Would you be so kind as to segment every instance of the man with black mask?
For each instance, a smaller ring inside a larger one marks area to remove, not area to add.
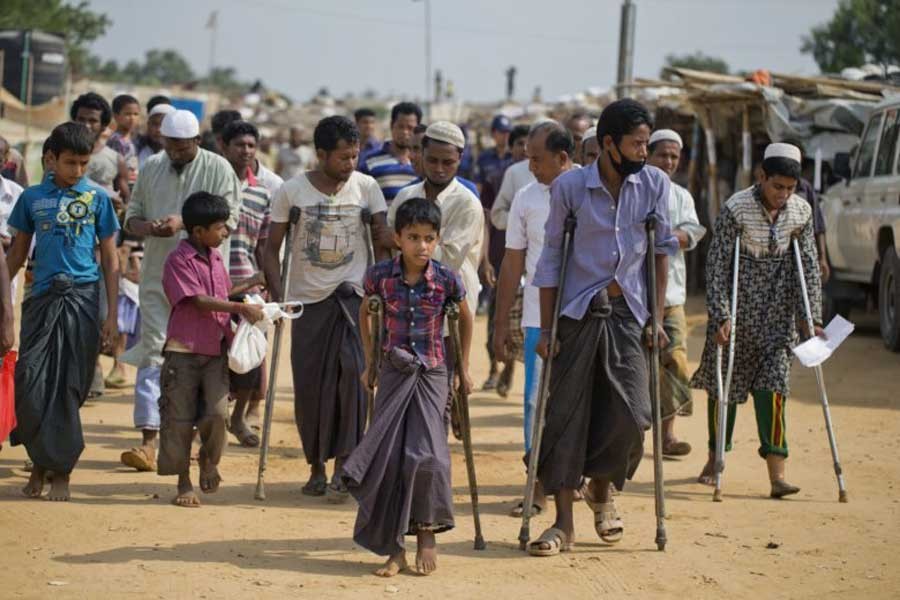
[[[620,542],[625,528],[611,496],[611,484],[620,490],[633,475],[643,455],[643,437],[651,422],[646,342],[650,340],[666,345],[664,332],[648,332],[646,255],[653,251],[656,262],[657,306],[664,306],[668,257],[678,250],[677,238],[672,234],[668,218],[669,178],[661,169],[645,166],[652,123],[649,113],[640,103],[626,99],[609,104],[601,114],[596,130],[602,153],[595,164],[561,174],[550,186],[550,213],[545,228],[545,244],[531,283],[540,289],[541,331],[537,352],[546,362],[557,294],[562,294],[558,326],[559,352],[552,360],[543,441],[539,450],[538,477],[546,493],[555,496],[556,518],[554,525],[528,546],[531,555],[548,556],[570,548],[574,539],[573,499],[584,478],[590,478],[582,493],[594,516],[595,530],[604,543]],[[565,222],[569,216],[576,218],[565,281],[559,282]],[[645,220],[656,213],[656,246],[649,249]]]

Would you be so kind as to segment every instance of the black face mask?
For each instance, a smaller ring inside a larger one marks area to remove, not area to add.
[[[617,145],[616,147],[617,150],[620,155],[621,161],[617,163],[612,156],[611,151],[608,151],[611,164],[623,180],[630,175],[639,173],[644,167],[646,162],[645,160],[637,161],[633,161],[625,157]]]

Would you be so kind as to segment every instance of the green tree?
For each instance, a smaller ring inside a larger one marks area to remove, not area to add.
[[[808,36],[804,36],[801,52],[811,54],[823,72],[838,72],[845,68],[857,66],[870,62],[881,64],[900,64],[900,0],[842,0],[828,23],[813,28]]]
[[[164,50],[153,49],[147,52],[145,56],[145,62],[143,66],[142,80],[135,83],[164,84],[175,84],[184,83],[194,80],[195,76],[188,62],[178,51],[170,49]]]
[[[667,55],[665,59],[665,63],[667,67],[678,68],[682,68],[726,74],[729,74],[729,66],[724,60],[715,57],[709,56],[700,51],[690,54],[679,55],[671,54]]]
[[[0,9],[0,29],[36,29],[65,36],[69,65],[73,74],[79,75],[84,72],[89,57],[87,45],[104,34],[111,22],[106,15],[91,11],[88,7],[88,2],[84,0],[76,3],[67,3],[62,0],[3,0]]]

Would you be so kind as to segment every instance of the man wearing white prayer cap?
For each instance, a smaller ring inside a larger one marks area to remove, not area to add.
[[[125,228],[129,233],[145,238],[139,298],[141,312],[140,341],[123,355],[121,360],[138,368],[135,386],[134,425],[142,431],[142,443],[120,455],[123,464],[144,471],[156,471],[156,439],[160,424],[159,404],[162,357],[170,308],[162,287],[162,271],[166,257],[184,236],[181,210],[184,200],[193,192],[204,191],[224,197],[231,208],[230,227],[236,226],[241,200],[241,185],[231,166],[225,158],[200,148],[200,131],[197,117],[189,111],[170,108],[165,104],[157,104],[151,111],[151,118],[163,117],[160,129],[164,151],[148,157],[140,170],[125,216]],[[229,239],[219,249],[223,257],[229,257]]]
[[[687,416],[692,414],[690,383],[687,361],[687,325],[684,307],[686,300],[686,269],[684,253],[694,249],[706,233],[706,229],[699,223],[693,199],[689,191],[671,180],[668,208],[669,218],[673,234],[678,238],[679,250],[669,260],[663,325],[670,343],[663,349],[660,359],[662,376],[660,390],[663,424],[663,455],[668,456],[684,456],[691,452],[691,444],[677,439],[674,429],[676,415]],[[672,129],[659,129],[650,134],[648,163],[664,171],[671,179],[678,169],[683,143],[679,134]]]
[[[422,157],[423,181],[401,189],[390,206],[388,213],[388,224],[392,230],[397,208],[409,199],[422,197],[434,201],[440,209],[442,214],[440,241],[433,258],[452,269],[459,272],[467,291],[466,300],[473,315],[477,310],[479,284],[478,271],[484,236],[484,211],[478,198],[458,180],[457,173],[465,143],[465,138],[460,128],[451,122],[439,121],[428,126],[422,141]]]
[[[785,481],[785,461],[788,455],[786,432],[786,404],[790,386],[791,349],[797,342],[797,331],[805,336],[822,335],[821,279],[818,266],[811,206],[794,192],[801,174],[801,152],[796,146],[777,142],[766,148],[762,166],[763,174],[756,185],[738,192],[729,199],[716,219],[714,233],[706,262],[708,320],[706,342],[700,365],[691,382],[692,387],[708,391],[709,459],[699,478],[700,483],[712,484],[716,429],[716,347],[727,345],[732,326],[736,327],[734,365],[726,427],[726,449],[730,450],[737,405],[745,402],[752,394],[760,445],[757,452],[767,463],[771,497],[778,498],[797,493],[800,489]],[[798,240],[815,332],[808,331],[792,242]],[[735,326],[730,311],[735,240],[740,235],[740,273]]]
[[[578,160],[582,166],[587,166],[592,164],[596,161],[600,154],[600,144],[597,135],[597,131],[596,127],[590,127],[585,133],[582,140],[582,153]]]
[[[139,169],[143,167],[147,159],[163,149],[163,138],[161,132],[161,127],[164,117],[168,114],[175,111],[175,107],[167,103],[162,103],[154,105],[149,111],[146,126],[146,132],[137,139],[136,146],[139,165]]]

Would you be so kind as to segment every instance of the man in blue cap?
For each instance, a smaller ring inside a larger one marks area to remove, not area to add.
[[[495,173],[504,169],[511,159],[511,155],[508,145],[509,136],[512,126],[510,119],[501,114],[494,117],[491,124],[491,136],[494,142],[494,147],[485,150],[479,154],[477,162],[476,182],[480,189],[484,182]]]

